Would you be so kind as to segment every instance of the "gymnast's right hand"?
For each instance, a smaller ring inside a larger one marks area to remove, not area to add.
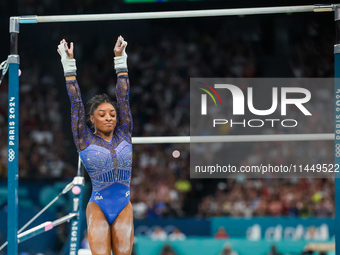
[[[76,60],[74,59],[73,48],[73,44],[71,41],[70,47],[71,48],[69,48],[65,39],[61,40],[57,50],[61,57],[61,61],[63,66],[64,72],[64,76],[75,76],[77,68],[76,67]]]

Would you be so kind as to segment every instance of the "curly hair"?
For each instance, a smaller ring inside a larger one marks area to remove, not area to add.
[[[87,111],[86,118],[87,122],[91,123],[90,119],[94,112],[100,104],[105,103],[109,103],[116,109],[117,109],[116,104],[116,102],[112,101],[108,96],[108,95],[104,93],[104,94],[94,96],[94,97],[89,100],[86,104]],[[92,128],[94,127],[92,122]],[[118,120],[118,115],[117,118]]]

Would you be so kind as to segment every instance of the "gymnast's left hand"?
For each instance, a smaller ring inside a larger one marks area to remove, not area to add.
[[[117,39],[114,49],[115,56],[118,57],[123,56],[127,56],[127,55],[125,51],[127,44],[127,43],[122,36],[119,36]]]

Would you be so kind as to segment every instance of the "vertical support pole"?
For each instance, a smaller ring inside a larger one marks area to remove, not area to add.
[[[334,144],[335,148],[335,164],[340,164],[340,6],[335,4],[334,9],[336,28],[336,41],[334,47],[334,59],[335,63],[334,70],[334,83],[335,107],[334,111],[335,117],[335,139]],[[340,179],[339,173],[335,173],[335,225],[337,226],[335,229],[336,254],[340,254],[340,230],[339,226],[340,222]]]
[[[16,255],[18,254],[18,242],[17,238],[18,224],[18,161],[19,155],[18,151],[19,139],[19,80],[19,63],[18,46],[19,24],[19,17],[10,17],[10,55],[8,56],[9,72],[8,106],[8,227],[7,235],[8,241],[8,250],[7,254]]]
[[[82,168],[81,165],[82,167],[82,162],[80,157],[79,155],[78,162],[77,176],[83,176],[81,169]]]
[[[84,187],[85,183],[84,178],[81,174],[81,160],[79,156],[78,165],[78,176],[74,178],[73,182],[74,186],[72,189],[72,192],[74,196],[73,199],[73,213],[77,213],[78,217],[72,219],[71,223],[70,244],[69,255],[77,255],[80,247],[81,228],[82,214],[82,204]]]

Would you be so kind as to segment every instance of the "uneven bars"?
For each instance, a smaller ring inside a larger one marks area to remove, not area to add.
[[[176,136],[154,137],[132,137],[132,144],[149,144],[172,143],[201,143],[224,142],[261,142],[284,141],[306,141],[329,140],[335,140],[335,133],[323,133],[321,134],[287,134],[265,135],[236,135],[214,136]]]
[[[18,235],[18,243],[19,243],[37,235],[41,233],[46,232],[61,224],[70,220],[76,217],[77,217],[78,214],[76,213],[71,213],[67,215],[52,222],[46,222],[37,226]]]
[[[32,23],[64,22],[91,21],[120,20],[152,19],[171,18],[196,17],[223,16],[248,15],[261,14],[295,13],[296,12],[326,12],[333,11],[333,8],[337,5],[331,4],[326,4],[322,5],[316,5],[294,6],[272,7],[247,8],[227,9],[202,10],[180,11],[151,12],[122,13],[106,14],[97,14],[75,15],[42,16],[19,16],[19,22],[23,24]]]
[[[18,234],[18,243],[22,242],[37,235],[48,231],[52,229],[53,229],[53,227],[57,226],[74,218],[79,214],[76,213],[71,213],[63,217],[52,222],[49,221],[41,224],[33,228],[22,233]],[[7,241],[0,247],[0,251],[7,246],[8,242]]]

